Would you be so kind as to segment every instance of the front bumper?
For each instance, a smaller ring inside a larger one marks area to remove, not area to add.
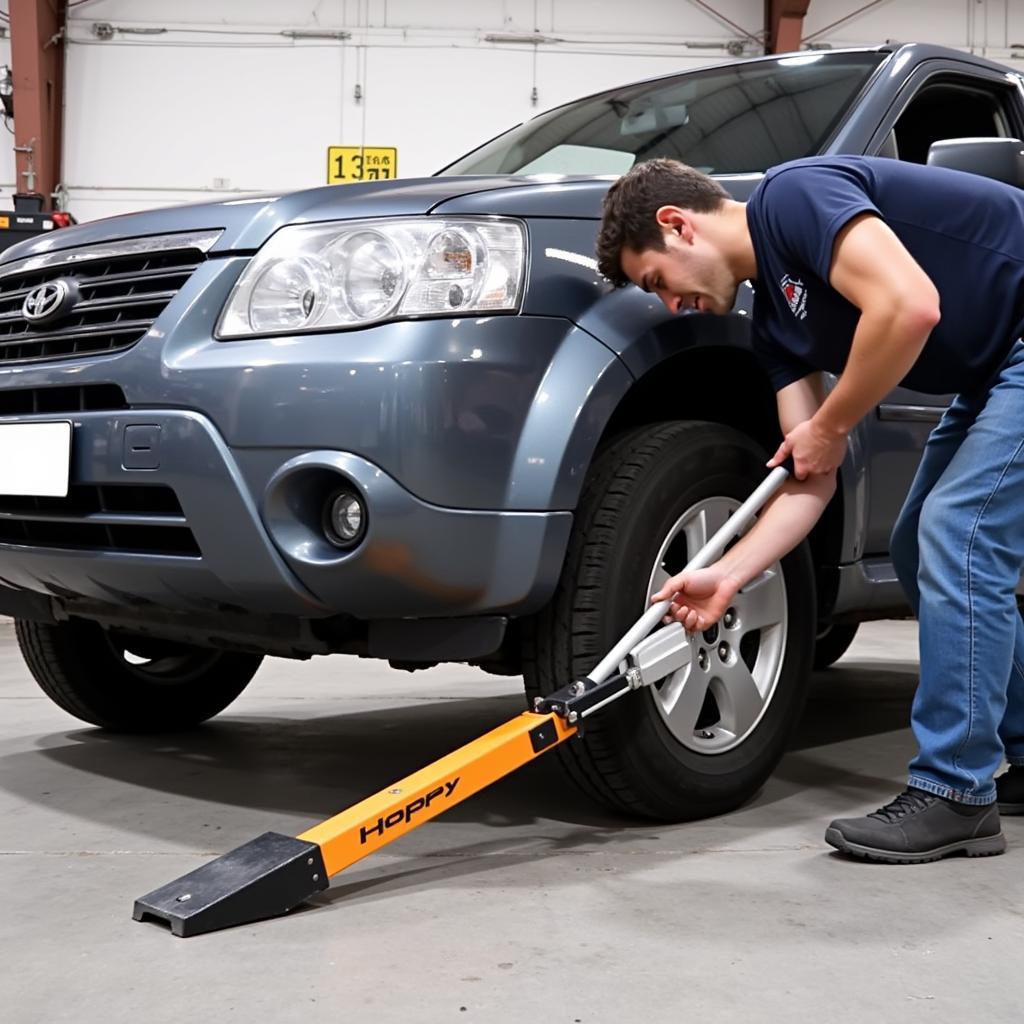
[[[571,525],[571,513],[474,511],[439,507],[418,499],[375,464],[345,451],[293,449],[230,449],[208,418],[191,411],[135,408],[131,411],[74,413],[71,479],[75,485],[164,485],[173,489],[200,554],[193,556],[0,544],[0,583],[72,603],[78,600],[180,613],[255,613],[315,619],[344,613],[360,619],[463,616],[482,613],[527,614],[541,607],[555,587]],[[367,534],[357,549],[346,553],[329,545],[320,527],[324,500],[343,482],[356,486],[369,509]],[[141,426],[152,443],[147,469],[127,469],[132,441]],[[137,514],[119,519],[145,527],[148,517]]]

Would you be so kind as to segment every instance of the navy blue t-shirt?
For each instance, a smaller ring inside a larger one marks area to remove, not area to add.
[[[841,374],[845,365],[860,312],[827,283],[836,235],[854,217],[866,211],[880,215],[933,282],[940,295],[941,318],[902,385],[932,394],[970,392],[984,387],[1000,366],[1014,340],[1024,332],[1024,191],[977,175],[880,158],[826,157],[793,161],[769,170],[748,201],[747,217],[758,265],[753,314],[755,347],[777,390],[819,369]]]

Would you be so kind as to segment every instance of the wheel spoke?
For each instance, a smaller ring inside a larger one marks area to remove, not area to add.
[[[724,501],[702,509],[685,524],[683,528],[687,539],[688,551],[688,560],[692,560],[700,550],[728,520],[731,511]]]
[[[734,663],[722,668],[720,676],[722,684],[720,689],[716,688],[716,697],[721,715],[720,726],[736,736],[743,735],[754,723],[760,715],[764,706],[764,699],[750,671],[742,659],[736,658]]]
[[[781,621],[785,613],[785,601],[782,580],[777,571],[773,571],[769,576],[758,579],[738,594],[735,602],[739,613],[742,632],[746,633],[776,625]]]
[[[706,671],[702,670],[695,660],[692,664],[674,673],[659,691],[655,691],[656,698],[660,703],[676,735],[692,735],[704,704],[710,679]]]
[[[650,594],[653,594],[660,590],[670,577],[670,575],[661,564],[654,571],[651,583]]]

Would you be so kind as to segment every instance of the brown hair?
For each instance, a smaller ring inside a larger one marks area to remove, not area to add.
[[[602,221],[597,242],[598,270],[618,288],[630,283],[622,271],[620,259],[622,250],[627,247],[637,252],[652,249],[664,252],[665,246],[661,228],[656,221],[656,212],[661,206],[671,205],[698,213],[714,212],[730,197],[728,192],[712,178],[678,161],[666,158],[658,158],[638,163],[612,185],[604,199]]]

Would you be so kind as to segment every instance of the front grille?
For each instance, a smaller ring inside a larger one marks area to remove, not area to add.
[[[0,269],[0,365],[62,359],[123,351],[135,345],[206,257],[205,251],[220,232],[204,235],[170,235],[65,251],[27,258]],[[34,324],[23,316],[24,299],[36,286],[62,278],[77,285],[78,297],[73,306],[55,320]]]
[[[49,414],[97,411],[121,410],[129,407],[122,389],[114,384],[87,385],[10,389],[0,390],[0,416],[17,416],[35,414]]]
[[[201,553],[173,490],[163,485],[71,485],[67,497],[0,496],[0,544],[13,544],[77,550],[125,552],[200,557]]]

